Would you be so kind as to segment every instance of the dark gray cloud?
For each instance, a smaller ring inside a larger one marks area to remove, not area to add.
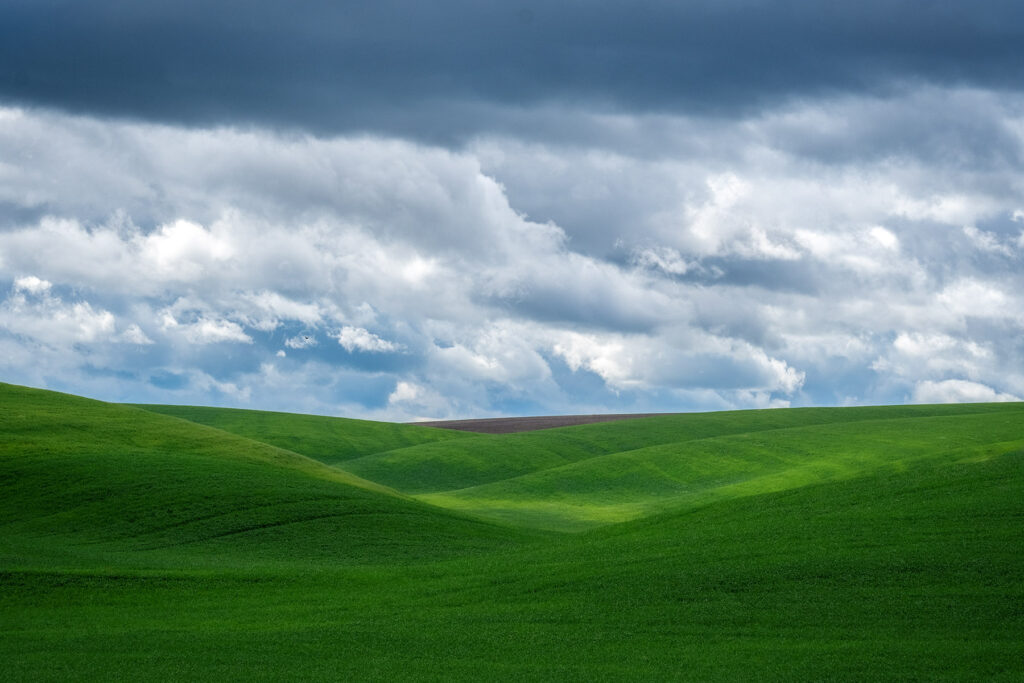
[[[410,0],[271,2],[126,1],[4,0],[0,10],[0,99],[90,112],[189,123],[258,123],[328,132],[370,130],[446,140],[502,125],[503,111],[549,104],[632,112],[744,113],[782,100],[841,92],[877,92],[909,81],[1017,90],[1024,81],[1024,6],[1012,0],[957,3],[935,0],[873,0],[839,3],[804,0],[737,0],[526,3],[485,0],[414,1]]]

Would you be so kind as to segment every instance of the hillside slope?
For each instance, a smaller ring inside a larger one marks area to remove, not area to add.
[[[153,551],[172,549],[174,555],[277,558],[328,557],[341,561],[402,555],[445,554],[478,547],[494,547],[523,536],[495,525],[476,522],[408,499],[394,491],[298,454],[190,422],[129,407],[10,385],[0,385],[0,556],[11,562],[42,552],[55,554]]]
[[[901,469],[920,459],[945,460],[973,447],[998,451],[1024,447],[1024,410],[1009,410],[990,413],[850,422],[779,429],[679,442],[599,456],[494,483],[453,491],[419,496],[421,500],[486,516],[552,529],[571,530],[633,519],[667,509],[695,507],[713,501],[801,487],[819,482],[864,476],[880,469]]]
[[[1024,462],[1022,406],[958,406],[718,414],[603,433],[599,424],[547,441],[547,457],[562,464],[452,492],[450,504],[499,511],[508,500],[521,506],[519,523],[583,528],[579,510],[638,519],[570,534],[526,532],[470,519],[416,501],[298,454],[169,416],[54,393],[0,386],[0,680],[339,680],[817,680],[1020,680],[1024,675]],[[444,476],[517,448],[490,440],[492,451],[458,450]]]
[[[262,411],[190,406],[140,405],[134,406],[152,412],[169,415],[212,427],[295,452],[331,465],[380,452],[437,441],[445,441],[471,436],[462,432],[410,425],[341,418]]]
[[[858,476],[879,468],[903,467],[910,459],[935,456],[964,447],[1017,442],[1024,438],[1024,404],[966,404],[954,405],[748,411],[668,416],[499,436],[483,435],[452,442],[425,444],[353,459],[342,465],[347,471],[413,495],[427,502],[517,524],[567,531],[628,520],[674,507],[699,505],[716,499],[795,487],[824,480]]]
[[[812,408],[679,414],[503,435],[468,435],[461,440],[422,444],[374,454],[346,461],[343,466],[348,471],[408,493],[433,493],[477,486],[572,463],[593,457],[654,446],[729,435],[815,425],[888,419],[986,413],[1019,409],[1002,404],[965,404],[961,405],[866,407],[860,408]]]
[[[350,567],[323,556],[280,568],[215,571],[196,567],[190,554],[160,572],[119,565],[90,569],[77,564],[30,569],[2,569],[0,656],[4,658],[3,679],[154,678],[448,680],[738,680],[753,676],[765,680],[1019,680],[1024,673],[1024,570],[1019,557],[1024,538],[1024,451],[972,446],[949,458],[925,459],[851,478],[731,499],[582,533],[552,536],[542,542],[463,555],[440,561],[428,552],[419,561]]]

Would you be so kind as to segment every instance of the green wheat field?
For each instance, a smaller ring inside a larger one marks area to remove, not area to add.
[[[427,427],[243,410],[113,404],[0,383],[0,679],[7,680],[760,680],[1024,680],[1024,403],[771,410],[672,415],[503,435],[483,435]]]

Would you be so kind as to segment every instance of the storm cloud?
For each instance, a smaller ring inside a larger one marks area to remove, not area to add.
[[[548,107],[634,113],[742,115],[791,100],[844,93],[879,94],[922,83],[946,87],[970,86],[1018,91],[1024,78],[1019,46],[1024,40],[1024,9],[1011,0],[989,0],[970,4],[913,0],[874,0],[852,3],[790,1],[606,2],[591,0],[539,4],[468,0],[413,2],[406,0],[283,3],[266,1],[168,2],[8,0],[0,6],[0,93],[16,102],[39,103],[77,111],[204,125],[248,123],[311,130],[321,134],[369,131],[435,141],[459,140],[484,131],[526,132],[537,127],[531,112]]]

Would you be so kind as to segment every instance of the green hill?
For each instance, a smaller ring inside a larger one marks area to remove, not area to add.
[[[342,464],[347,471],[389,485],[431,503],[513,523],[560,530],[575,530],[632,519],[661,510],[693,506],[717,499],[794,487],[823,480],[859,476],[878,468],[900,467],[917,457],[935,457],[957,448],[1021,440],[1024,414],[1019,404],[969,404],[965,405],[751,411],[666,416],[500,436],[480,436],[453,442],[426,444],[362,457]]]
[[[713,501],[795,488],[824,481],[861,477],[881,469],[898,470],[919,459],[948,459],[975,448],[1005,450],[1023,447],[1020,410],[1006,412],[829,424],[706,438],[608,454],[485,485],[418,497],[425,501],[486,516],[547,528],[572,530],[637,518],[662,510],[692,508]]]
[[[673,416],[497,437],[458,436],[432,444],[412,426],[380,435],[357,423],[362,456],[336,461],[360,476],[242,435],[287,438],[291,419],[303,427],[296,445],[324,456],[341,422],[275,414],[273,426],[248,424],[246,411],[230,411],[237,434],[167,415],[0,384],[0,680],[184,679],[267,680],[1023,680],[1024,667],[1024,404],[765,411]],[[422,497],[500,520],[492,523],[407,498],[394,489],[427,491]],[[434,461],[441,473],[419,484],[411,473]],[[530,527],[588,529],[577,533],[531,532]],[[425,443],[395,449],[395,433],[411,440]],[[371,484],[371,464],[388,475]],[[522,457],[503,471],[499,459]]]
[[[505,529],[466,519],[413,501],[392,490],[298,454],[212,428],[134,408],[4,384],[0,388],[0,523],[4,532],[0,542],[0,557],[18,562],[29,549],[63,556],[75,550],[93,555],[105,552],[174,549],[172,555],[286,558],[309,556],[344,560],[378,556],[384,549],[392,553],[435,554],[482,543],[489,546],[517,536]]]
[[[421,444],[470,437],[469,433],[409,425],[330,417],[262,411],[190,406],[138,405],[142,409],[191,421],[295,452],[331,465],[380,452]]]

